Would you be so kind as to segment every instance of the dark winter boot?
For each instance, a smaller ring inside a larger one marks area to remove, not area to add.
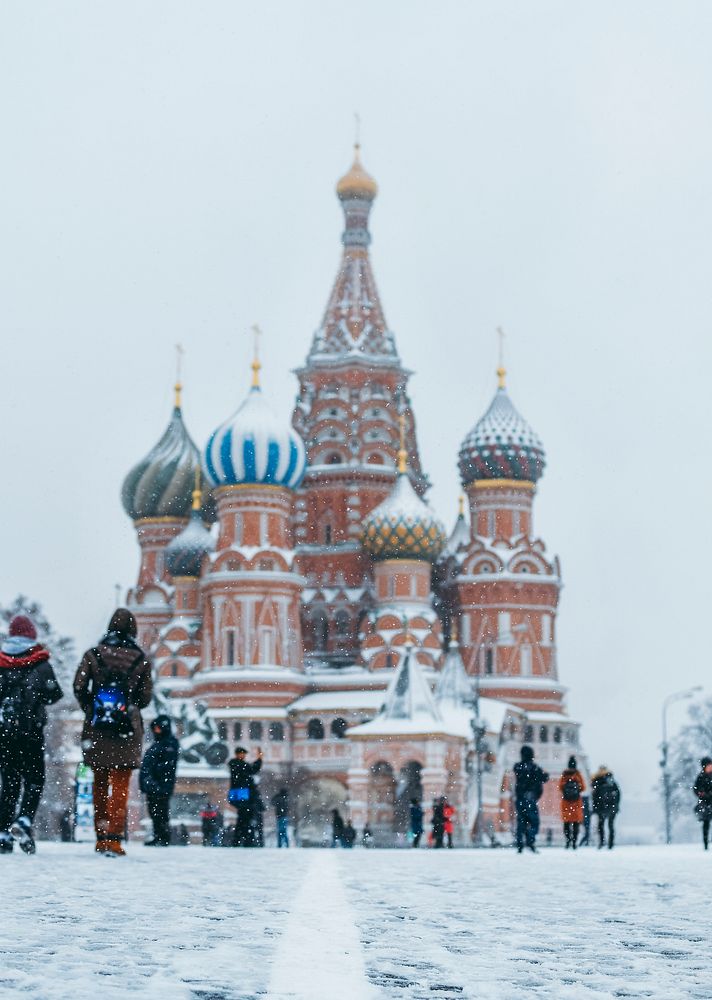
[[[11,833],[18,842],[21,850],[27,854],[35,854],[36,848],[30,819],[25,816],[21,816],[12,824]]]
[[[8,854],[12,853],[14,844],[13,838],[9,832],[0,832],[0,854]]]

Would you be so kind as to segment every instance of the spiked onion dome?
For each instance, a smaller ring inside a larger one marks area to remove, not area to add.
[[[161,438],[144,459],[131,470],[125,479],[122,488],[122,503],[127,514],[135,521],[146,518],[169,517],[182,518],[187,517],[190,511],[193,485],[196,472],[200,466],[200,455],[183,422],[180,396],[181,386],[177,383],[175,404],[169,425]]]
[[[487,411],[465,438],[459,451],[459,467],[463,485],[467,486],[478,480],[515,480],[536,483],[543,473],[545,465],[545,455],[542,443],[534,431],[513,406],[505,387],[504,369],[499,368],[499,385],[496,394]]]
[[[445,529],[432,510],[415,492],[407,472],[406,453],[404,446],[404,422],[401,418],[401,448],[399,452],[397,479],[390,495],[364,519],[361,540],[362,545],[373,559],[420,559],[432,562],[436,560],[447,540]]]
[[[199,469],[196,473],[196,487],[193,493],[191,516],[187,525],[167,546],[165,552],[165,565],[172,577],[199,577],[205,556],[214,548],[214,542],[210,533],[205,526],[201,512],[201,491],[199,485]]]
[[[236,412],[212,434],[205,449],[204,464],[209,483],[215,487],[246,484],[269,484],[294,489],[300,484],[306,469],[306,452],[301,438],[288,424],[276,417],[262,395],[258,375],[260,364],[255,357],[253,364],[253,380],[250,392]]]

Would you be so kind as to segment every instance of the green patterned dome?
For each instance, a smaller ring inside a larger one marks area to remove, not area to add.
[[[371,512],[364,521],[361,539],[362,546],[375,560],[398,559],[420,559],[431,562],[435,561],[445,545],[447,536],[443,525],[428,505],[418,497],[413,488],[407,473],[400,473],[389,497]]]

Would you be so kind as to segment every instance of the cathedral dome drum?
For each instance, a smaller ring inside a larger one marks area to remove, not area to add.
[[[419,559],[433,562],[444,548],[447,537],[444,526],[438,519],[430,507],[416,494],[407,473],[403,472],[398,475],[393,489],[388,497],[368,515],[363,524],[361,542],[366,551],[376,560],[397,559]]]
[[[514,407],[504,386],[500,385],[492,402],[486,412],[465,438],[459,451],[459,468],[463,485],[467,486],[476,481],[499,480],[513,480],[533,483],[537,482],[543,473],[545,465],[545,455],[542,443],[534,431]]]
[[[165,552],[165,564],[168,571],[173,577],[196,577],[200,575],[203,561],[206,555],[214,549],[214,541],[209,531],[206,527],[201,514],[201,496],[200,491],[197,487],[193,494],[193,507],[190,519],[186,526],[167,546]]]
[[[299,486],[306,468],[306,453],[302,439],[288,424],[277,417],[266,402],[258,385],[253,385],[247,397],[235,413],[212,434],[205,449],[204,466],[208,481],[214,487],[250,484],[276,485],[294,489]]]
[[[196,472],[200,467],[200,455],[184,424],[178,399],[169,424],[161,438],[144,459],[131,470],[125,479],[122,488],[122,503],[127,514],[135,521],[143,519],[164,517],[177,518],[187,517],[190,511],[193,486]]]

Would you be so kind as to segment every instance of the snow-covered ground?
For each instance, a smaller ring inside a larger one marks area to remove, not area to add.
[[[654,997],[669,1000],[712,997],[712,856],[695,847],[624,847],[611,852],[586,849],[571,854],[557,849],[519,856],[511,851],[246,850],[181,848],[154,851],[131,843],[127,859],[96,858],[88,845],[40,844],[37,856],[0,857],[0,997],[28,996],[36,1000],[106,1000],[135,995],[150,1000],[284,1000],[467,999]]]

